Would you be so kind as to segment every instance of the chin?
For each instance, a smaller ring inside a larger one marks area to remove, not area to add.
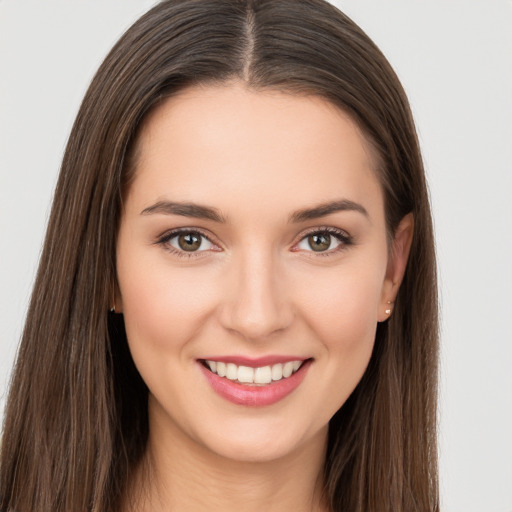
[[[265,424],[261,421],[253,421],[239,426],[233,425],[229,428],[223,427],[217,431],[209,431],[208,435],[201,444],[211,452],[222,458],[243,463],[266,463],[293,457],[294,453],[303,453],[308,446],[326,443],[328,429],[327,425],[314,429],[309,426],[305,428],[286,428],[282,425],[277,425],[272,422]],[[296,422],[295,427],[299,426]]]

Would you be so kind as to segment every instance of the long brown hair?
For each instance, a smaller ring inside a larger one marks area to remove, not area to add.
[[[389,321],[378,325],[374,351],[366,372],[353,394],[330,421],[325,487],[333,511],[368,512],[438,511],[436,438],[437,322],[436,272],[431,218],[422,162],[414,125],[405,93],[386,59],[362,30],[336,8],[321,0],[171,0],[159,3],[131,27],[110,52],[91,83],[73,127],[62,164],[42,256],[10,389],[5,417],[0,472],[0,511],[103,512],[115,510],[133,469],[143,455],[148,437],[147,390],[129,354],[121,315],[109,314],[116,274],[115,247],[123,194],[133,172],[132,149],[143,119],[163,99],[190,85],[241,80],[251,89],[271,89],[321,96],[348,113],[358,124],[379,155],[378,175],[384,192],[387,224],[390,237],[405,214],[414,213],[415,230],[408,266]]]

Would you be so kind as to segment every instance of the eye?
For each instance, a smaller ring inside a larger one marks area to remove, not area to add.
[[[215,248],[214,244],[204,235],[198,231],[190,230],[181,230],[179,231],[175,231],[163,236],[163,237],[157,242],[166,246],[174,252],[183,254],[184,253],[191,253],[207,251]]]
[[[296,246],[298,250],[302,250],[310,252],[323,253],[328,253],[335,252],[352,243],[351,236],[341,230],[330,228],[326,229],[317,230],[306,235]]]

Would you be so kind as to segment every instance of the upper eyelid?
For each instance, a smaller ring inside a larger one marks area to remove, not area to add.
[[[166,231],[157,237],[157,242],[166,239],[170,239],[182,233],[196,233],[202,236],[211,242],[218,245],[218,242],[213,241],[216,238],[209,234],[202,229],[193,227],[194,228],[179,228],[173,229]]]
[[[196,233],[207,240],[210,243],[216,247],[220,247],[220,251],[224,250],[220,245],[212,239],[212,237],[204,233],[202,229],[198,228],[175,228],[165,232],[156,238],[155,245],[164,246],[166,250],[172,253],[177,257],[200,258],[204,256],[211,249],[192,251],[186,251],[171,245],[170,241],[182,233]]]
[[[320,232],[330,232],[343,233],[349,236],[348,232],[346,230],[332,226],[329,226],[325,225],[327,226],[322,226],[309,228],[304,232],[302,232],[306,234]]]
[[[352,235],[345,230],[340,228],[336,228],[332,226],[323,226],[319,227],[314,227],[302,232],[297,237],[295,243],[299,242],[307,236],[318,233],[328,233],[336,235],[341,235],[346,238],[352,238]]]
[[[192,227],[182,227],[180,228],[172,229],[163,233],[162,235],[158,236],[156,242],[159,243],[163,241],[168,241],[181,233],[197,233],[207,239],[211,243],[222,248],[222,244],[219,243],[216,238],[206,232],[202,228]],[[306,237],[318,233],[329,233],[335,235],[340,235],[347,239],[353,240],[351,239],[353,238],[346,230],[331,226],[315,226],[303,231],[298,235],[297,235],[292,243],[292,247],[296,245]],[[200,253],[204,251],[196,251]]]
[[[315,226],[307,229],[303,231],[298,235],[295,238],[299,240],[308,235],[314,233],[329,232],[336,233],[340,233],[345,235],[349,238],[351,236],[346,230],[332,226]],[[182,227],[178,228],[172,229],[166,231],[157,237],[160,239],[169,236],[178,234],[182,232],[196,232],[204,236],[213,242],[212,238],[216,238],[211,235],[201,228],[197,227]]]

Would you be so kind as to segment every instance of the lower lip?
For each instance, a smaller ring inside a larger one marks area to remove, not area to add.
[[[200,368],[214,391],[223,398],[237,405],[252,406],[264,406],[271,405],[278,402],[283,399],[295,390],[300,384],[304,378],[312,360],[306,360],[296,372],[289,377],[264,385],[245,385],[217,375],[206,368],[199,362]]]

